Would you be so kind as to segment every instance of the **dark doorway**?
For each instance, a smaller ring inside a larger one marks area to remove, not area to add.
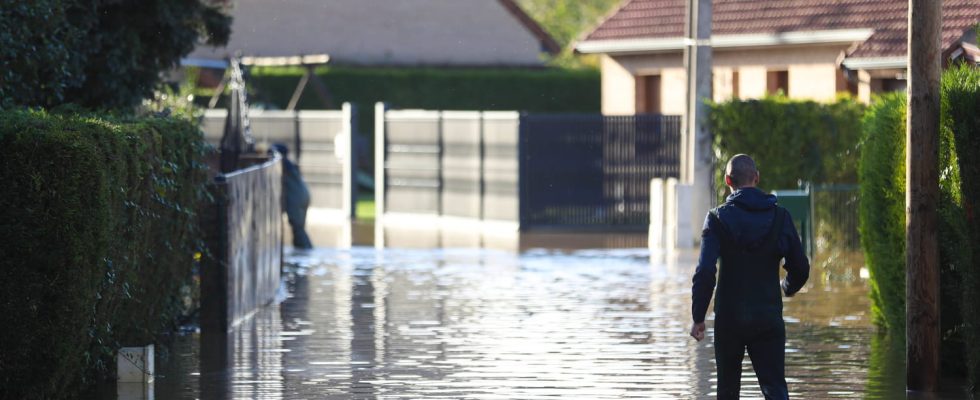
[[[635,112],[638,114],[659,114],[661,111],[661,75],[640,75],[636,77],[636,108]]]
[[[767,94],[773,95],[779,93],[780,91],[785,95],[789,95],[788,71],[784,70],[771,70],[767,72]]]

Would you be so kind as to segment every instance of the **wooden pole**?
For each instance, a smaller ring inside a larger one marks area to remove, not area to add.
[[[937,391],[939,380],[940,324],[939,295],[939,266],[937,216],[939,193],[938,174],[940,95],[939,91],[941,50],[940,49],[942,0],[909,0],[908,41],[909,65],[906,162],[907,172],[907,230],[907,386],[910,391]]]

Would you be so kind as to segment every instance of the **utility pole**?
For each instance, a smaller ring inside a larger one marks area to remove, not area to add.
[[[679,215],[679,224],[689,220],[692,225],[690,231],[694,237],[690,240],[698,240],[700,231],[700,222],[714,203],[712,190],[713,186],[711,137],[708,127],[709,106],[705,103],[712,98],[712,50],[710,44],[712,17],[712,0],[687,0],[687,19],[685,27],[686,44],[684,52],[684,61],[687,73],[687,109],[684,121],[684,137],[682,141],[682,149],[681,181],[690,189],[691,215]],[[677,238],[686,242],[688,238]]]
[[[942,0],[909,0],[908,39],[908,54],[909,66],[906,157],[907,179],[906,218],[907,262],[907,389],[917,391],[934,391],[938,390],[940,342],[939,269],[937,210],[939,197],[938,155],[939,151],[941,53],[940,49],[942,10]]]

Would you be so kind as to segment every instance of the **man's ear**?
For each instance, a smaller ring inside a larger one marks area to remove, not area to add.
[[[724,177],[724,178],[726,185],[733,187],[734,186],[731,179],[731,176],[726,174]]]

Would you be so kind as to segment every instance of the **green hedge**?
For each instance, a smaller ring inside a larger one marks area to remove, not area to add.
[[[954,138],[960,176],[961,203],[965,211],[961,220],[965,224],[964,228],[969,236],[969,245],[963,247],[969,251],[970,263],[962,268],[963,286],[962,313],[964,324],[964,342],[971,344],[968,348],[969,376],[975,388],[980,388],[980,222],[977,215],[980,205],[980,70],[964,65],[960,65],[949,69],[943,76],[941,91],[942,95],[943,125]]]
[[[873,317],[879,325],[900,339],[904,338],[906,318],[905,202],[906,198],[905,151],[906,131],[906,99],[904,93],[894,93],[877,98],[864,119],[864,134],[860,167],[861,201],[859,213],[861,238],[870,275]],[[965,362],[962,319],[963,273],[970,265],[970,245],[961,201],[959,168],[951,130],[949,108],[944,106],[940,139],[940,183],[939,226],[941,297],[940,295],[943,369],[949,373],[962,374]]]
[[[384,101],[397,108],[413,108],[467,110],[498,110],[599,112],[600,106],[600,85],[598,71],[589,69],[535,69],[431,68],[377,68],[321,67],[316,70],[333,98],[336,106],[345,101],[356,103],[363,108],[372,107],[375,102]],[[254,91],[253,98],[282,107],[287,105],[298,82],[304,72],[302,68],[257,67],[250,70],[250,82]],[[298,105],[299,109],[323,109],[310,83]]]
[[[872,302],[872,313],[877,324],[887,329],[903,329],[905,322],[905,197],[905,96],[898,94],[888,94],[876,99],[863,121],[864,129],[860,166],[861,200],[859,212],[861,239],[870,276],[870,287]]]
[[[792,100],[782,96],[771,96],[758,100],[733,100],[711,104],[710,120],[716,153],[720,163],[726,163],[734,154],[745,153],[751,155],[760,169],[761,185],[769,189],[796,189],[801,181],[816,183],[856,183],[858,153],[856,148],[860,135],[860,122],[865,106],[845,96],[832,103]],[[719,168],[716,173],[716,186],[721,197],[724,193],[723,171]]]
[[[711,104],[710,120],[714,137],[714,145],[720,167],[736,154],[743,153],[751,155],[756,161],[760,170],[761,186],[769,190],[797,189],[802,182],[831,185],[856,183],[860,120],[866,106],[848,97],[841,97],[831,104],[789,99],[784,96],[771,96],[756,100],[731,100],[721,103]],[[815,250],[830,250],[835,253],[859,251],[854,220],[840,213],[840,207],[854,200],[848,192],[814,192],[813,229]],[[728,191],[724,183],[722,168],[715,168],[716,196],[721,202]],[[833,248],[825,249],[827,244],[833,244]]]
[[[203,185],[206,178],[203,140],[196,125],[185,121],[162,118],[118,118],[54,114],[38,111],[0,111],[0,145],[5,152],[0,162],[0,178],[5,190],[0,207],[0,289],[3,293],[0,315],[0,399],[60,398],[75,395],[95,380],[114,373],[113,351],[123,345],[140,345],[154,342],[160,333],[173,330],[175,319],[184,307],[180,293],[191,281],[195,252],[201,250],[195,211],[206,194]]]
[[[424,68],[387,68],[321,67],[315,71],[327,88],[337,109],[344,102],[351,102],[359,107],[360,114],[359,123],[361,133],[370,136],[373,128],[373,107],[376,102],[385,102],[395,108],[414,108],[456,110],[515,110],[535,112],[600,112],[600,74],[594,69],[558,69]],[[286,107],[298,82],[306,70],[290,67],[258,67],[250,69],[249,81],[252,99],[281,109]],[[310,82],[297,106],[298,109],[324,109]],[[199,101],[207,101],[206,97],[198,96]]]

